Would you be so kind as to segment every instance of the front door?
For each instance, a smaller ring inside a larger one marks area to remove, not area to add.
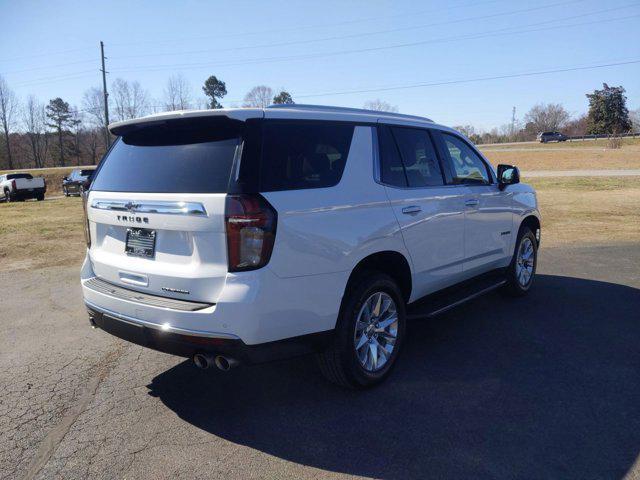
[[[397,219],[414,267],[414,299],[455,283],[461,279],[463,272],[464,250],[464,203],[467,190],[464,186],[458,188],[445,185],[441,164],[437,156],[429,132],[425,129],[381,125],[379,129],[380,159],[380,180],[385,186],[387,194]]]
[[[440,132],[442,155],[447,161],[452,178],[452,185],[466,185],[465,208],[465,251],[464,272],[469,276],[503,266],[510,258],[511,237],[518,232],[512,232],[512,193],[500,190],[488,165],[478,152],[462,138],[452,133]]]

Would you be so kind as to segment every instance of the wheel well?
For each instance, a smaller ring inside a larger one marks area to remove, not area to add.
[[[536,237],[536,239],[539,243],[539,238],[537,234],[536,236],[536,231],[541,227],[539,219],[535,216],[531,215],[527,217],[521,222],[521,224],[520,228],[527,227],[533,232]]]
[[[411,294],[412,284],[411,270],[408,262],[404,255],[398,252],[392,251],[383,251],[368,256],[363,259],[356,265],[351,274],[347,283],[347,290],[351,283],[359,277],[364,271],[375,271],[387,274],[396,281],[403,295],[405,301],[408,302]]]

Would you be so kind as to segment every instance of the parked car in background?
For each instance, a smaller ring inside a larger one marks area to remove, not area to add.
[[[257,363],[316,351],[320,368],[327,378],[340,385],[361,389],[380,382],[391,372],[405,339],[407,318],[433,316],[497,287],[513,295],[526,295],[534,281],[541,223],[534,188],[520,183],[518,168],[501,164],[496,171],[468,139],[456,131],[425,118],[393,113],[333,107],[285,105],[263,109],[227,109],[163,114],[112,124],[109,131],[119,137],[100,165],[84,202],[87,255],[81,271],[81,285],[91,324],[126,340],[169,353],[190,357],[198,367],[226,370],[240,363]]]
[[[554,131],[550,132],[542,132],[538,134],[537,138],[540,143],[554,142],[563,142],[569,139],[569,137],[559,132]]]
[[[27,199],[36,199],[40,201],[44,200],[46,191],[46,180],[42,177],[34,177],[28,173],[14,173],[8,174],[0,175],[0,189],[6,202],[26,200]]]
[[[80,196],[88,189],[95,171],[95,167],[90,169],[74,169],[69,176],[63,178],[62,187],[63,193],[65,196],[76,195]]]

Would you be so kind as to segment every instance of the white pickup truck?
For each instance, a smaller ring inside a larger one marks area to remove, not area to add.
[[[38,177],[34,178],[31,174],[25,173],[13,173],[11,174],[0,175],[0,192],[2,192],[6,202],[34,198],[40,201],[44,200],[46,189],[46,183],[44,177]]]

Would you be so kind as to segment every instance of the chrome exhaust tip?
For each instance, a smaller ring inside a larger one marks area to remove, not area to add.
[[[193,357],[193,361],[196,366],[201,369],[207,369],[214,365],[214,358],[209,354],[200,353],[196,353]]]
[[[216,356],[214,361],[217,368],[222,371],[228,371],[232,368],[238,365],[238,361],[233,359],[228,358],[221,355]]]

